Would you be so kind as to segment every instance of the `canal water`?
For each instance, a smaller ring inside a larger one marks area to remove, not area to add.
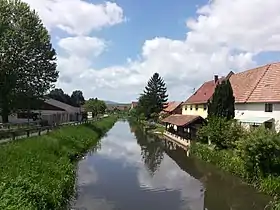
[[[77,193],[76,200],[73,202],[72,209],[89,210],[252,210],[263,210],[270,199],[268,196],[258,193],[252,188],[242,183],[239,179],[221,171],[211,165],[187,156],[185,151],[181,149],[169,149],[164,146],[163,141],[155,137],[145,135],[140,128],[125,121],[119,121],[115,125],[91,152],[90,152],[78,163],[77,178]]]

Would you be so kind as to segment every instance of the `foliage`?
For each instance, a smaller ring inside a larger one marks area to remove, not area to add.
[[[235,115],[235,109],[234,107],[235,99],[233,95],[233,91],[229,80],[223,80],[221,83],[216,86],[215,91],[212,98],[213,99],[208,102],[208,115],[210,118],[213,117],[220,117],[225,118],[228,120],[233,119]]]
[[[157,117],[158,119],[158,114],[166,107],[166,103],[168,99],[167,90],[164,80],[160,77],[158,73],[155,73],[149,80],[143,94],[142,93],[139,99],[137,108],[139,113],[144,113],[145,117],[149,119]]]
[[[116,120],[116,117],[108,117],[94,123],[85,125],[64,127],[47,135],[39,137],[34,137],[14,142],[0,146],[1,151],[0,156],[1,163],[0,174],[0,209],[51,209],[64,209],[69,199],[73,194],[75,182],[75,172],[76,166],[75,161],[77,157],[85,152],[90,148],[97,143],[98,139],[108,131],[113,125]]]
[[[246,169],[250,177],[256,177],[260,176],[265,177],[269,175],[280,175],[280,170],[279,172],[280,164],[280,134],[273,131],[268,130],[262,127],[261,128],[255,129],[246,135],[238,141],[237,148],[238,153],[243,160],[245,164]]]
[[[8,116],[13,110],[21,109],[25,106],[28,107],[30,103],[40,98],[51,88],[58,77],[58,73],[56,70],[56,54],[51,44],[50,37],[47,30],[44,26],[38,15],[34,10],[30,10],[30,8],[27,4],[17,0],[0,0],[0,70],[0,106],[3,122],[8,122]]]
[[[84,104],[85,102],[84,95],[83,97],[83,92],[80,90],[76,90],[72,92],[71,99],[73,103],[74,104],[80,106]]]
[[[50,92],[47,96],[51,98],[59,101],[64,103],[75,107],[79,107],[85,103],[85,99],[84,99],[82,91],[78,90],[73,91],[71,96],[70,96],[63,91],[62,89],[57,88],[50,91]]]
[[[253,184],[257,189],[268,194],[273,195],[280,195],[280,180],[279,175],[275,176],[271,175],[266,177],[259,176],[254,178],[249,176],[247,170],[246,163],[239,155],[239,154],[234,151],[230,150],[214,150],[207,145],[199,143],[196,143],[191,146],[191,153],[197,157],[203,160],[213,164],[224,170],[239,176],[249,183]],[[274,206],[279,205],[279,201],[272,205]],[[275,209],[274,207],[270,209]]]
[[[92,98],[86,101],[84,106],[87,112],[92,112],[92,116],[97,116],[99,114],[104,114],[106,110],[106,105],[104,101],[100,100],[99,101],[96,97],[95,99]]]
[[[234,148],[237,141],[243,136],[245,131],[244,130],[235,120],[229,120],[229,122],[226,118],[212,117],[208,119],[208,123],[201,128],[198,132],[198,137],[199,137],[201,141],[205,142],[205,140],[210,140],[212,144],[214,144],[215,148],[218,149],[223,149]]]

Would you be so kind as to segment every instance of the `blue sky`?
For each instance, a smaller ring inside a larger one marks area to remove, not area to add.
[[[171,0],[166,1],[128,0],[118,0],[117,3],[125,10],[125,15],[129,20],[123,24],[110,28],[105,29],[96,34],[108,40],[111,40],[110,50],[98,59],[98,67],[102,68],[108,65],[122,65],[129,57],[136,60],[137,55],[141,53],[141,49],[146,39],[152,39],[155,37],[165,37],[173,39],[185,39],[187,30],[185,22],[187,18],[195,16],[196,5],[202,4],[206,2],[205,0],[191,1],[181,0],[169,1]]]
[[[37,11],[52,36],[52,40],[58,54],[58,69],[61,75],[56,85],[70,94],[73,90],[79,89],[83,91],[86,98],[97,97],[102,99],[126,102],[135,101],[154,72],[158,72],[166,82],[170,100],[185,100],[192,94],[193,88],[197,89],[204,81],[211,80],[214,74],[221,76],[225,75],[230,71],[238,72],[268,63],[278,61],[280,54],[280,1],[276,0],[234,0],[217,0],[213,1],[201,0],[192,1],[180,0],[171,1],[123,0],[110,1],[92,0],[61,0],[57,1],[47,0],[24,0]]]

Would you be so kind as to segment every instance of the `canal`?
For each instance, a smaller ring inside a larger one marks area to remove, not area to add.
[[[237,178],[221,171],[209,164],[203,162],[191,157],[186,157],[186,152],[179,148],[171,150],[165,147],[162,141],[154,137],[145,135],[140,128],[125,121],[119,121],[115,125],[100,141],[98,145],[81,160],[78,164],[77,175],[77,193],[76,198],[72,205],[72,209],[89,210],[179,210],[253,210],[263,210],[270,199],[268,196],[258,193],[252,188],[244,184]]]

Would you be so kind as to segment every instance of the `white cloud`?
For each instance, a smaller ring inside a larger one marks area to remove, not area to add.
[[[76,36],[78,37],[70,37],[64,38],[59,40],[58,45],[60,47],[71,56],[75,55],[80,57],[83,58],[95,56],[96,57],[100,55],[105,49],[106,48],[106,44],[104,40],[96,38],[97,37]]]
[[[98,30],[104,27],[114,25],[120,23],[124,21],[123,10],[116,3],[110,2],[106,2],[102,4],[95,4],[82,0],[22,0],[25,2],[30,4],[30,6],[38,12],[44,23],[49,30],[56,28],[63,30],[70,34],[77,35],[86,35],[90,34],[94,30]]]
[[[62,40],[60,44],[68,53],[73,52],[70,56],[59,57],[59,69],[61,73],[61,78],[58,84],[67,91],[80,88],[85,92],[86,97],[98,97],[121,101],[127,101],[134,100],[142,90],[150,76],[155,72],[159,72],[166,82],[171,99],[185,100],[194,88],[198,88],[201,83],[212,78],[213,74],[226,75],[230,70],[241,71],[254,66],[258,63],[255,59],[256,55],[270,51],[280,51],[280,0],[234,0],[215,0],[197,9],[197,17],[188,18],[186,25],[188,30],[185,40],[174,40],[163,37],[158,37],[144,42],[139,59],[133,60],[129,59],[124,66],[111,66],[101,69],[92,68],[92,62],[86,54],[93,54],[98,55],[103,52],[105,45],[99,44],[105,42],[92,38],[84,39],[85,46],[81,48],[81,37]],[[95,5],[79,0],[64,0],[48,1],[34,1],[33,4],[38,10],[46,24],[51,28],[59,28],[64,29],[73,34],[86,34],[90,31],[115,24],[123,21],[123,10],[113,2],[100,5]],[[77,57],[76,53],[83,55],[83,60]],[[75,71],[75,79],[70,80],[73,76]]]

